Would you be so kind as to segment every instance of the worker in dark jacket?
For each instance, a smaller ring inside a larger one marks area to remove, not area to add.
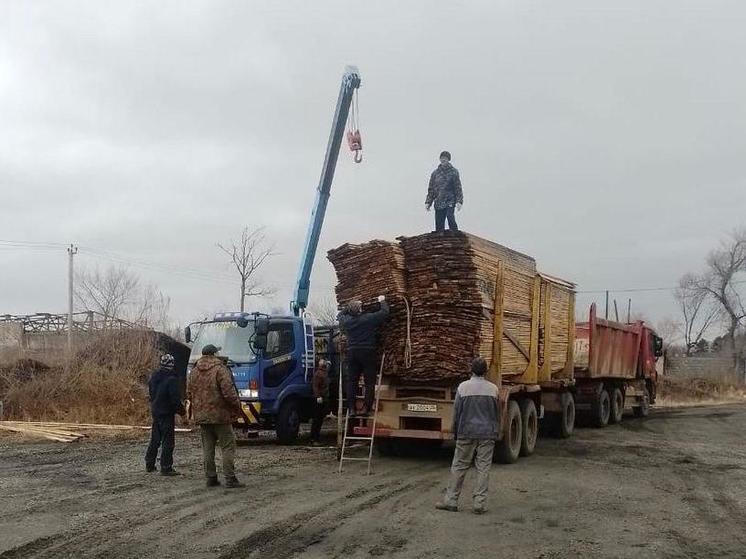
[[[219,486],[215,462],[215,450],[218,445],[221,450],[223,473],[228,488],[236,488],[245,486],[236,478],[234,465],[236,444],[235,436],[232,427],[234,420],[242,415],[241,404],[231,371],[217,354],[221,349],[211,344],[207,344],[202,349],[202,357],[198,359],[190,374],[188,386],[188,393],[193,411],[193,420],[200,426],[205,474],[208,487]]]
[[[377,334],[379,327],[389,314],[389,307],[384,296],[379,296],[380,310],[373,312],[362,312],[362,304],[359,300],[348,304],[346,309],[337,316],[341,332],[345,335],[347,347],[345,359],[348,374],[347,389],[348,410],[351,415],[356,414],[355,404],[359,379],[362,373],[365,386],[365,394],[364,407],[360,415],[369,415],[373,402],[377,370],[376,356]]]
[[[178,379],[175,373],[175,362],[173,356],[165,353],[160,359],[160,367],[152,373],[149,382],[149,395],[152,418],[151,438],[145,457],[146,471],[153,472],[157,469],[155,465],[159,447],[161,448],[161,456],[160,460],[161,474],[165,476],[174,476],[179,474],[173,469],[173,454],[175,443],[175,415],[184,413],[183,401]]]
[[[311,432],[312,445],[316,446],[320,446],[320,437],[323,421],[328,412],[329,398],[329,379],[328,374],[330,367],[330,362],[321,358],[313,375],[312,384],[313,394],[315,399],[312,419]]]
[[[425,203],[426,208],[429,212],[434,203],[435,209],[435,217],[436,231],[444,231],[446,219],[450,230],[457,232],[458,228],[455,218],[455,210],[460,210],[463,204],[463,192],[458,170],[450,164],[451,154],[447,151],[443,151],[440,155],[440,164],[431,175]]]
[[[472,378],[459,385],[454,403],[454,410],[452,431],[457,443],[452,464],[450,481],[443,502],[436,504],[437,509],[458,512],[458,501],[466,474],[473,462],[477,471],[477,478],[475,486],[473,512],[478,515],[486,512],[485,504],[488,488],[489,476],[495,443],[498,435],[499,399],[497,386],[484,378],[488,369],[486,361],[479,356],[471,363]]]

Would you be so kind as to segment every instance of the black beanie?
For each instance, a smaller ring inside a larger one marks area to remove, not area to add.
[[[451,156],[450,152],[446,151],[442,151],[440,154],[439,158],[446,157],[450,162],[451,160]]]

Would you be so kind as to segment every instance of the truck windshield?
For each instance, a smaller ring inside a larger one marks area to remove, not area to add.
[[[220,355],[224,356],[237,363],[250,363],[256,361],[256,356],[252,353],[249,342],[254,330],[254,325],[250,322],[246,328],[239,327],[235,322],[222,321],[198,324],[193,327],[195,331],[190,359],[190,363],[194,363],[201,355],[202,348],[206,345],[211,344],[221,348]]]

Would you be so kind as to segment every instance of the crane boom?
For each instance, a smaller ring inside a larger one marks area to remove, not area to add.
[[[310,221],[300,265],[293,299],[291,306],[293,312],[296,317],[307,306],[310,288],[310,278],[319,240],[341,144],[354,92],[359,87],[361,82],[358,69],[353,66],[347,66],[342,79],[336,107],[314,205],[312,209]]]

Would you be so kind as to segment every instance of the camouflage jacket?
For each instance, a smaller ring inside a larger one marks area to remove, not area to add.
[[[453,207],[457,204],[463,204],[463,194],[462,187],[458,170],[450,164],[440,164],[431,175],[425,204],[431,206],[434,202],[435,210],[442,210],[448,207]]]
[[[197,424],[232,424],[235,419],[241,415],[240,402],[230,369],[219,358],[212,356],[203,356],[197,362],[189,375],[188,388],[188,396],[191,402],[193,419]]]

